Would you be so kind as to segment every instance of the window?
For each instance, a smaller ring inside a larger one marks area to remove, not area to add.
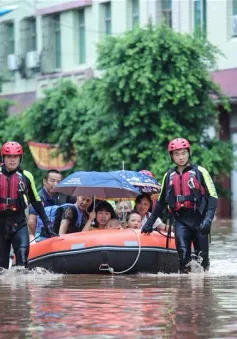
[[[237,0],[232,0],[233,2],[233,15],[237,15]]]
[[[60,15],[58,14],[56,15],[54,15],[52,19],[53,19],[53,31],[54,35],[55,51],[54,55],[55,59],[55,65],[56,69],[60,68],[61,66],[61,39],[60,22]]]
[[[10,21],[9,22],[5,22],[0,24],[0,73],[6,73],[7,76],[12,74],[8,70],[8,56],[9,54],[13,54],[15,53],[15,49],[14,28],[14,22]]]
[[[196,33],[200,32],[206,33],[206,0],[194,0],[194,28]]]
[[[233,37],[237,37],[237,0],[232,0],[232,15],[233,13],[232,20],[232,35]]]
[[[6,24],[7,29],[7,33],[8,49],[7,54],[14,54],[15,50],[15,46],[14,33],[14,23],[12,22],[10,22]]]
[[[139,26],[139,0],[132,0],[131,7],[132,5],[132,28],[135,28],[138,24]]]
[[[162,13],[162,20],[164,20],[169,27],[172,28],[172,0],[162,0],[162,9],[161,7]]]
[[[20,25],[21,49],[20,47],[22,54],[24,54],[30,51],[35,51],[36,49],[36,21],[35,17],[30,17],[22,20],[21,19]]]
[[[36,22],[35,18],[30,18],[26,21],[28,21],[28,51],[35,51],[37,49],[36,42]]]
[[[61,68],[61,35],[60,18],[60,14],[58,13],[53,15],[48,15],[42,16],[42,43],[41,60],[40,64],[42,74],[52,73]]]
[[[111,2],[107,2],[109,3],[104,4],[104,8],[105,20],[105,34],[107,35],[111,35]]]
[[[80,10],[79,13],[79,63],[85,63],[86,59],[85,41],[85,12],[84,10]]]
[[[9,21],[0,24],[0,72],[1,74],[4,78],[4,80],[12,80],[14,75],[14,72],[9,70],[8,65],[8,55],[13,54],[15,54],[15,46],[14,27],[14,23],[13,21]]]

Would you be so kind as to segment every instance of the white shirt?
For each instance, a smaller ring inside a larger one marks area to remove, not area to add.
[[[143,217],[142,222],[142,228],[150,216],[151,214],[149,211],[148,214]],[[154,223],[153,227],[155,228],[156,227],[163,222],[162,221],[159,217],[158,217]]]

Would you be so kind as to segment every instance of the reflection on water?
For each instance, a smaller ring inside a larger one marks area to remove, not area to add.
[[[42,269],[38,269],[27,274],[14,270],[3,272],[0,276],[0,338],[123,338],[233,338],[237,336],[237,261],[236,257],[237,223],[232,225],[223,223],[216,226],[213,232],[211,248],[211,272],[186,275],[171,274],[125,276],[99,275],[85,275],[69,276],[52,274]]]

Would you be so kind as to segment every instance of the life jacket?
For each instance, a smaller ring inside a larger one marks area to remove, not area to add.
[[[192,169],[187,171],[182,174],[177,173],[174,169],[168,173],[167,190],[166,200],[168,204],[171,211],[176,212],[183,208],[191,209],[196,210],[197,208],[202,215],[206,206],[206,192],[204,187],[201,183],[201,178],[197,166],[193,165]]]
[[[2,212],[8,210],[15,212],[19,212],[20,211],[26,207],[25,204],[24,195],[28,196],[27,195],[27,190],[26,185],[23,179],[23,175],[22,173],[18,171],[14,173],[10,176],[9,177],[2,173],[2,169],[0,166],[0,212]]]
[[[51,231],[54,231],[53,228],[56,216],[57,211],[59,208],[72,207],[73,205],[74,209],[76,207],[77,213],[77,220],[76,224],[80,225],[82,217],[82,214],[75,205],[73,204],[68,203],[64,204],[59,206],[59,205],[48,206],[44,208],[46,214],[50,222],[51,226]],[[39,216],[37,216],[36,231],[38,233],[42,232],[41,231],[44,226],[42,220]]]

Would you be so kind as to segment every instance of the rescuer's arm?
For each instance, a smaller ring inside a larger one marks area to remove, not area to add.
[[[215,186],[212,179],[210,175],[206,169],[201,167],[198,167],[198,169],[201,173],[204,181],[204,186],[206,190],[207,198],[207,203],[206,214],[204,219],[200,226],[201,232],[203,234],[209,234],[211,229],[211,225],[214,218],[217,206],[218,197],[216,191]]]
[[[49,228],[50,222],[46,214],[44,209],[43,204],[37,191],[35,185],[34,179],[31,173],[27,171],[24,171],[23,173],[25,177],[25,181],[27,186],[27,194],[29,201],[32,205],[36,212],[42,220],[45,230],[47,233],[50,232]]]
[[[167,173],[166,173],[162,181],[161,190],[160,195],[152,212],[150,216],[143,227],[142,228],[141,232],[144,233],[151,233],[153,230],[153,225],[159,216],[159,219],[166,205],[166,186]]]

